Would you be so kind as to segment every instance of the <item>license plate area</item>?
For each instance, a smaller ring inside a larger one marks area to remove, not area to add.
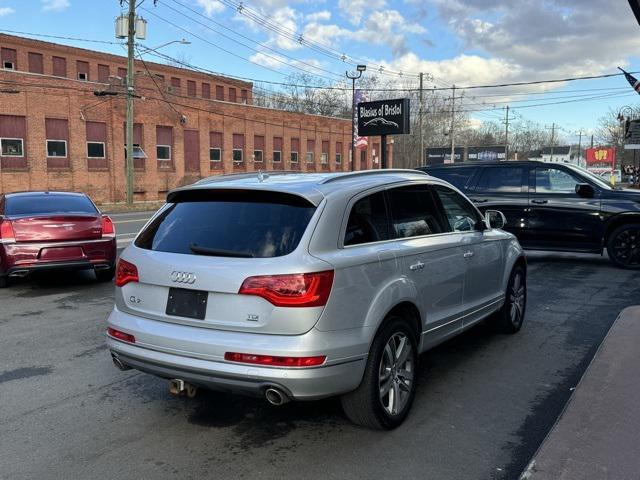
[[[201,320],[205,318],[207,303],[208,293],[204,291],[176,288],[170,288],[169,291],[166,310],[167,315],[191,318]]]

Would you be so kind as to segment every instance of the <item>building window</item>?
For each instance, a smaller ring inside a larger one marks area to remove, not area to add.
[[[17,68],[17,52],[15,49],[5,48],[0,48],[0,56],[2,60],[2,64],[5,69],[16,70]]]
[[[66,140],[46,140],[47,152],[47,157],[67,157],[67,144]]]
[[[253,161],[259,163],[263,162],[263,153],[265,145],[265,137],[262,135],[254,135],[254,144]]]
[[[99,142],[87,141],[87,158],[101,159],[105,158],[105,142]]]
[[[336,142],[335,149],[335,163],[337,164],[341,164],[342,160],[342,155],[343,147],[342,142]]]
[[[146,159],[147,155],[139,144],[133,144],[133,158],[136,159]],[[125,160],[127,157],[127,149],[125,144]]]
[[[171,146],[169,145],[156,145],[157,160],[162,161],[170,161],[171,159]]]
[[[237,89],[229,87],[229,97],[228,101],[230,102],[234,102],[234,104],[237,100],[236,94],[236,90]]]
[[[85,61],[78,60],[76,63],[77,69],[77,79],[83,81],[88,81],[89,79],[89,63]]]
[[[224,87],[219,85],[216,85],[216,100],[224,101]]]
[[[246,89],[242,89],[241,92],[241,103],[246,104],[248,103],[248,92]]]
[[[187,80],[187,95],[190,97],[196,97],[196,82],[191,80]]]
[[[0,153],[2,156],[15,157],[24,157],[23,144],[23,139],[19,138],[0,138]]]
[[[314,162],[315,140],[307,140],[307,141],[306,162],[308,163],[314,163]]]
[[[233,161],[236,162],[242,162],[243,160],[243,150],[234,148],[233,151]]]
[[[221,148],[210,148],[210,161],[219,162],[221,161]]]
[[[233,145],[233,149],[232,156],[233,162],[243,162],[243,154],[245,146],[245,138],[244,134],[233,134],[232,141]]]
[[[15,67],[13,62],[9,61],[4,61],[3,64],[4,69],[15,70]]]
[[[108,83],[110,74],[110,69],[109,65],[99,64],[98,65],[98,81],[102,83]]]
[[[201,87],[202,89],[202,98],[206,99],[210,99],[210,85],[209,83],[205,83],[203,82]]]
[[[254,162],[258,162],[259,163],[263,162],[263,151],[261,150],[254,150]]]
[[[282,152],[280,151],[275,150],[274,152],[273,150],[273,162],[276,163],[280,163],[282,159],[281,158]]]
[[[86,73],[82,72],[78,72],[78,80],[85,81],[89,80],[88,79],[88,77]]]
[[[328,154],[326,153],[322,153],[321,156],[321,164],[327,164],[328,162]]]
[[[307,152],[306,155],[306,162],[309,163],[314,163],[314,152]]]
[[[291,154],[290,159],[291,163],[298,163],[298,152],[296,152],[292,151]]]
[[[43,62],[43,55],[39,53],[33,52],[28,52],[28,64],[29,72],[33,73],[42,74],[44,73]]]
[[[61,77],[67,77],[67,68],[66,59],[63,57],[52,56],[52,71],[54,76]]]
[[[335,160],[336,164],[341,164],[342,158],[342,154],[340,153],[336,153]]]

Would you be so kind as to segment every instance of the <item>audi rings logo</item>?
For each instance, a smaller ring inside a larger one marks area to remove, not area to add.
[[[194,284],[196,280],[196,274],[189,272],[173,271],[170,275],[170,277],[173,282],[187,284]]]

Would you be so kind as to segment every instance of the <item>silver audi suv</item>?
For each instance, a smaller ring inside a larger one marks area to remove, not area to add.
[[[107,342],[115,364],[122,369],[132,368],[169,379],[172,392],[193,395],[198,387],[264,397],[272,404],[340,395],[346,415],[354,422],[372,428],[392,428],[400,424],[408,414],[415,392],[419,354],[485,319],[511,334],[521,329],[526,303],[526,261],[516,237],[500,229],[505,217],[498,211],[487,211],[485,218],[454,186],[423,173],[404,169],[347,173],[257,173],[214,177],[170,192],[166,202],[122,254],[117,267],[115,306],[108,320]]]

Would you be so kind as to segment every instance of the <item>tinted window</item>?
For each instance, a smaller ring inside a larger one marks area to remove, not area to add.
[[[466,199],[456,192],[446,187],[436,186],[434,190],[438,196],[443,206],[447,220],[449,224],[449,231],[454,231],[458,232],[465,231],[474,231],[478,222],[480,217],[477,211]]]
[[[392,189],[389,194],[393,231],[395,238],[403,238],[441,233],[445,231],[440,213],[435,203],[429,188],[424,186],[409,186]]]
[[[536,193],[575,193],[575,187],[577,183],[581,183],[579,179],[566,171],[556,168],[551,167],[547,168],[543,167],[538,167],[536,170]]]
[[[35,194],[34,194],[24,195],[10,196],[6,198],[6,215],[11,216],[36,215],[59,214],[63,213],[80,214],[97,214],[97,210],[91,201],[84,195]]]
[[[344,245],[354,245],[385,240],[389,240],[388,221],[385,200],[383,192],[379,192],[360,199],[353,206],[350,213],[345,234]]]
[[[182,197],[170,198],[171,204],[140,234],[135,246],[150,250],[186,254],[198,254],[216,256],[232,256],[266,258],[289,254],[296,248],[316,208],[300,197],[269,192],[244,192],[240,191],[204,192],[182,192]]]
[[[460,189],[464,189],[477,169],[475,168],[466,168],[452,168],[430,169],[426,170],[429,174],[446,181]]]
[[[476,189],[478,191],[510,193],[518,192],[522,192],[522,183],[523,167],[506,167],[494,167],[482,169],[481,174]]]

